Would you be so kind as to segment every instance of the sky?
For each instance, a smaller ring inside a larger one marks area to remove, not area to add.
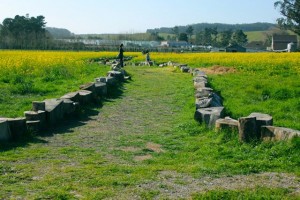
[[[48,27],[65,28],[76,34],[81,34],[122,33],[137,33],[144,32],[149,29],[164,27],[171,27],[183,25],[190,25],[198,23],[218,23],[237,24],[246,23],[265,22],[276,23],[276,19],[281,17],[279,11],[274,8],[274,4],[275,0],[0,0],[0,24],[6,18],[13,18],[17,15],[35,17],[42,14],[45,18],[46,26]]]

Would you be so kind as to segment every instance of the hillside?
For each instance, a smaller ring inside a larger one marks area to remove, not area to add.
[[[194,30],[194,32],[198,32],[202,31],[206,28],[217,28],[218,31],[230,30],[243,30],[244,32],[249,31],[265,31],[273,28],[276,27],[276,24],[269,23],[265,23],[257,22],[259,23],[243,24],[233,24],[213,23],[201,23],[188,25],[182,26],[176,26],[179,28],[179,32],[185,32],[187,28],[187,27],[192,26]],[[152,33],[150,32],[167,33],[169,34],[174,32],[171,30],[175,27],[160,27],[162,28],[149,29],[145,32]]]

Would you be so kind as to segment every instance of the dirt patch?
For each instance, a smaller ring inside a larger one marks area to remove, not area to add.
[[[227,177],[228,176],[215,177],[207,176],[200,178],[194,178],[188,175],[182,174],[172,171],[162,171],[158,176],[158,181],[151,181],[147,183],[140,185],[138,189],[141,193],[149,191],[159,191],[159,194],[153,199],[189,199],[192,194],[205,192],[213,190],[218,190],[222,189],[227,190],[254,189],[257,187],[278,188],[285,188],[289,190],[296,195],[300,195],[300,178],[292,174],[282,173],[275,173],[269,172],[257,174],[243,175],[238,175]]]
[[[123,147],[119,150],[121,150],[125,152],[137,152],[141,150],[141,148],[134,147],[128,146],[130,147]]]
[[[199,70],[203,71],[207,74],[220,74],[235,73],[237,70],[233,67],[228,67],[216,65],[208,68],[199,68]]]
[[[134,161],[138,161],[136,162],[148,160],[152,159],[152,155],[143,155],[139,156],[136,156],[134,157]]]
[[[159,144],[157,144],[149,142],[149,143],[146,144],[146,148],[151,151],[158,153],[162,153],[165,152],[161,147],[161,145]]]

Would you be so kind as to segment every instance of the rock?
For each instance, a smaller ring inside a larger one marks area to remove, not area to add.
[[[189,67],[185,66],[181,66],[180,68],[181,72],[186,73],[188,73],[190,69]]]
[[[272,126],[273,124],[273,120],[272,116],[268,115],[270,114],[258,113],[252,113],[248,116],[251,117],[256,117],[257,133],[257,138],[261,138],[261,126]]]
[[[261,139],[265,141],[274,141],[289,140],[295,137],[300,137],[300,131],[287,128],[282,127],[266,126],[262,126],[261,129]]]
[[[202,76],[197,76],[193,78],[193,82],[197,82],[195,83],[200,82],[204,82],[206,85],[208,83],[207,78],[206,78]]]
[[[43,102],[45,102],[46,116],[46,120],[48,125],[54,125],[59,122],[63,119],[65,113],[64,112],[63,103],[63,99],[48,99]]]
[[[8,121],[4,120],[0,120],[0,142],[9,142],[7,141],[11,140],[12,137],[9,126]]]
[[[98,77],[100,78],[95,78],[95,83],[100,83],[98,82],[107,83],[107,81],[106,77]]]
[[[110,71],[107,73],[107,77],[113,77],[117,79],[117,80],[122,82],[123,80],[124,82],[124,76],[121,72],[117,71]]]
[[[196,68],[193,72],[193,76],[200,76],[207,77],[205,72],[201,71],[197,69]]]
[[[203,108],[197,109],[194,116],[195,120],[200,121],[198,122],[202,123],[204,122],[209,128],[215,127],[216,120],[222,117],[223,117],[224,113],[224,107],[212,107],[208,108]]]
[[[224,130],[229,130],[238,132],[238,121],[229,117],[225,117],[224,119],[220,119],[216,120],[216,125],[215,127],[217,131]]]
[[[45,111],[45,102],[41,101],[33,101],[32,104],[32,110],[35,111],[42,110],[40,111]]]
[[[195,103],[196,107],[196,109],[202,108],[206,108],[210,107],[212,100],[212,98],[204,97],[202,98],[197,98]]]
[[[196,98],[211,97],[212,95],[212,93],[213,89],[206,87],[202,87],[204,88],[198,88],[195,92],[195,96]]]
[[[256,117],[242,117],[238,119],[238,120],[239,138],[240,142],[249,142],[258,139],[257,136],[257,132]]]
[[[212,101],[210,105],[212,107],[219,107],[223,106],[222,100],[220,96],[218,94],[214,93],[212,93],[211,98],[212,96]]]
[[[194,82],[194,85],[195,89],[198,89],[196,90],[206,88],[206,83],[204,82]]]

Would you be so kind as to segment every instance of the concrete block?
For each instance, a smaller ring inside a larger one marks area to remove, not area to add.
[[[268,115],[270,114],[258,113],[252,113],[248,116],[250,117],[254,117],[256,118],[257,134],[257,138],[261,138],[261,127],[264,126],[272,126],[273,124],[273,120],[272,116]]]
[[[111,71],[107,72],[107,77],[112,77],[117,78],[115,79],[121,82],[124,81],[124,76],[121,72],[117,71]]]
[[[7,120],[9,125],[13,141],[14,140],[16,140],[20,138],[25,135],[27,130],[26,125],[26,119],[24,118],[8,118],[8,120]]]
[[[33,111],[37,111],[40,110],[45,111],[45,102],[41,101],[33,101],[32,104],[32,109]]]
[[[106,82],[108,86],[113,86],[117,84],[117,79],[114,77],[106,77]]]
[[[26,121],[27,131],[31,134],[35,135],[39,133],[40,131],[40,121],[38,120],[34,121]]]
[[[38,110],[37,112],[33,111],[25,111],[24,114],[26,121],[40,121],[40,125],[39,129],[41,130],[45,130],[47,126],[46,115],[46,111]]]
[[[69,116],[75,112],[79,109],[79,103],[77,102],[73,102],[72,100],[68,99],[63,99],[63,110],[64,116]]]

